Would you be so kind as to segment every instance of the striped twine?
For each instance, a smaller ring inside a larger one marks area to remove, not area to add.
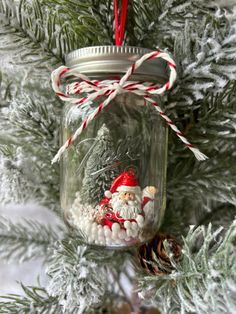
[[[145,54],[133,64],[130,67],[120,80],[105,80],[101,81],[95,80],[91,80],[86,76],[75,71],[67,67],[62,66],[52,72],[51,77],[52,83],[52,87],[57,96],[59,96],[61,100],[70,102],[77,106],[89,104],[95,99],[105,96],[107,97],[82,123],[76,131],[64,144],[58,151],[52,161],[52,163],[59,161],[61,156],[64,152],[72,143],[95,118],[118,94],[125,93],[133,93],[142,97],[156,109],[160,115],[167,123],[184,144],[184,145],[190,149],[198,160],[203,160],[207,159],[207,156],[200,152],[198,148],[194,147],[184,136],[169,117],[165,114],[158,104],[149,96],[163,94],[172,87],[176,78],[176,67],[174,62],[167,53],[158,51]],[[160,58],[166,60],[170,70],[169,80],[162,87],[158,87],[157,84],[145,82],[145,86],[142,82],[127,81],[130,77],[141,64],[145,61],[154,58]],[[61,79],[65,74],[69,76],[73,76],[78,78],[78,81],[67,85],[65,94],[62,90]],[[82,93],[85,97],[79,98],[76,96]]]

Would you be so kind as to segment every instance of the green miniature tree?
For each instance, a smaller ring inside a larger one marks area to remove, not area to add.
[[[119,173],[114,158],[115,154],[113,142],[109,130],[104,123],[100,129],[99,129],[89,157],[86,164],[84,173],[83,186],[81,192],[81,198],[84,203],[95,204],[99,203],[103,197],[106,190],[109,190],[111,183]]]

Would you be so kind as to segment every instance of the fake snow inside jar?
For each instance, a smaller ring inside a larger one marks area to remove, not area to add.
[[[144,97],[130,92],[124,92],[118,94],[89,124],[65,152],[61,158],[61,204],[67,223],[81,233],[86,243],[110,247],[124,247],[139,244],[153,237],[160,225],[164,213],[166,200],[165,192],[166,182],[167,144],[167,130],[166,123],[152,105],[148,104]],[[69,54],[66,59],[66,65],[76,73],[85,74],[93,83],[96,91],[97,81],[104,81],[118,82],[130,66],[143,55],[149,52],[147,49],[123,46],[103,46],[78,49]],[[78,127],[110,94],[108,93],[82,105],[76,105],[69,102],[65,107],[62,120],[62,133],[61,139],[63,143],[73,134]],[[169,74],[167,64],[164,60],[153,59],[145,62],[129,78],[129,84],[145,83],[162,85],[167,82]],[[65,84],[73,84],[75,77],[67,75]],[[159,96],[153,97],[157,103],[162,104]],[[86,97],[83,93],[79,98]]]

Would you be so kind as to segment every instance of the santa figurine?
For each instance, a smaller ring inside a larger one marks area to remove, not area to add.
[[[154,203],[153,202],[155,193],[158,191],[154,186],[145,187],[142,191],[140,186],[133,170],[122,172],[112,183],[109,191],[105,191],[104,195],[104,199],[100,202],[99,206],[102,210],[99,213],[100,221],[103,225],[107,225],[111,230],[118,229],[131,230],[140,229],[144,226],[145,218],[146,213],[145,208],[150,208],[150,202]],[[102,211],[102,217],[100,216]]]

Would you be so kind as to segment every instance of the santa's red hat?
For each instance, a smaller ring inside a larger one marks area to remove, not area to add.
[[[111,198],[113,193],[118,192],[132,192],[136,194],[141,193],[141,189],[139,185],[138,181],[135,175],[134,171],[130,170],[131,171],[126,171],[122,173],[112,182],[111,186],[110,191],[105,191],[105,193],[104,193],[107,198]]]

